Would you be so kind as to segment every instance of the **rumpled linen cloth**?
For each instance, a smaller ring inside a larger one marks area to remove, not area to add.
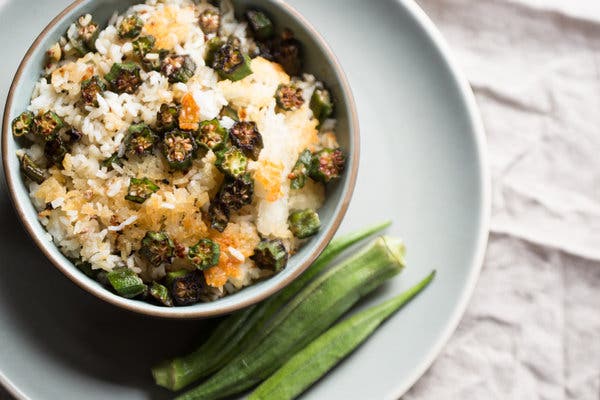
[[[417,0],[446,38],[457,61],[473,88],[481,111],[488,141],[493,190],[493,205],[490,240],[481,276],[464,318],[440,357],[404,398],[408,400],[435,399],[485,400],[490,399],[600,399],[600,0]]]

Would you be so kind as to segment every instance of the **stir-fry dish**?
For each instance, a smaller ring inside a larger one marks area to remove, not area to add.
[[[277,26],[262,9],[234,10],[228,0],[214,3],[185,0],[149,0],[105,21],[95,21],[91,14],[80,16],[47,52],[47,64],[26,109],[12,121],[12,131],[21,148],[18,152],[22,173],[40,222],[61,251],[84,273],[120,296],[144,300],[163,306],[184,306],[219,298],[285,269],[290,257],[322,227],[318,212],[326,197],[326,187],[344,173],[345,156],[335,137],[334,101],[325,84],[302,72],[302,45],[290,30]]]

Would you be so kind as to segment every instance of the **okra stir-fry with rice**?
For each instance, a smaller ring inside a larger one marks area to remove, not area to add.
[[[345,159],[335,137],[334,102],[327,88],[311,75],[302,73],[302,46],[290,30],[278,28],[264,11],[249,8],[237,20],[230,2],[221,0],[219,9],[210,3],[187,0],[149,0],[111,18],[104,30],[91,14],[79,17],[47,54],[47,64],[26,110],[12,121],[13,135],[22,147],[18,151],[22,172],[40,221],[61,251],[89,276],[123,297],[141,299],[165,306],[180,306],[214,300],[281,271],[300,246],[320,229],[318,210],[325,200],[326,185],[343,174]]]

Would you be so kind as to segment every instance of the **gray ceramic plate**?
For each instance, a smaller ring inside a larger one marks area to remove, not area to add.
[[[456,326],[475,283],[485,247],[489,206],[489,182],[486,169],[484,138],[471,92],[455,71],[437,31],[412,1],[382,0],[370,3],[360,0],[292,0],[293,4],[320,30],[337,55],[348,76],[357,102],[362,134],[361,169],[354,197],[341,232],[391,217],[395,223],[390,232],[403,236],[408,246],[407,271],[362,305],[378,302],[402,290],[434,268],[440,271],[435,282],[424,294],[386,324],[367,343],[306,394],[309,399],[397,399],[428,367]],[[75,286],[46,260],[25,234],[12,210],[4,185],[0,197],[0,379],[18,399],[169,399],[169,393],[153,386],[148,370],[151,364],[168,354],[186,349],[209,329],[211,321],[163,321],[135,315],[105,304]],[[36,35],[67,4],[69,0],[0,0],[0,37],[4,37],[0,100],[3,104],[13,72]]]

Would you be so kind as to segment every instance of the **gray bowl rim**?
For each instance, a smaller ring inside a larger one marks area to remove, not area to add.
[[[54,26],[63,20],[69,13],[90,0],[75,0],[48,23],[29,48],[20,63],[10,86],[4,111],[2,131],[2,159],[5,177],[11,200],[21,222],[32,239],[45,256],[65,275],[82,289],[102,300],[128,311],[153,317],[173,319],[197,319],[220,316],[248,307],[265,299],[287,286],[314,262],[333,237],[340,225],[348,208],[355,186],[358,173],[360,150],[360,130],[354,98],[345,74],[337,58],[327,43],[317,30],[293,7],[281,0],[274,0],[284,11],[298,22],[315,41],[320,50],[330,61],[339,82],[349,116],[350,138],[352,153],[348,160],[350,167],[346,171],[347,176],[340,201],[329,227],[315,244],[311,253],[287,276],[275,285],[267,286],[260,292],[249,297],[241,297],[237,303],[210,310],[202,310],[201,305],[210,303],[200,303],[193,306],[181,307],[155,307],[142,301],[123,298],[96,284],[83,274],[70,262],[58,259],[47,248],[56,244],[42,241],[41,236],[45,231],[38,221],[31,221],[26,216],[23,205],[17,194],[18,188],[14,178],[21,179],[19,171],[15,172],[8,161],[8,141],[12,140],[10,114],[12,108],[14,92],[21,80],[23,70],[34,53],[41,51],[39,47],[44,38],[50,33]],[[230,296],[234,296],[242,291]]]

